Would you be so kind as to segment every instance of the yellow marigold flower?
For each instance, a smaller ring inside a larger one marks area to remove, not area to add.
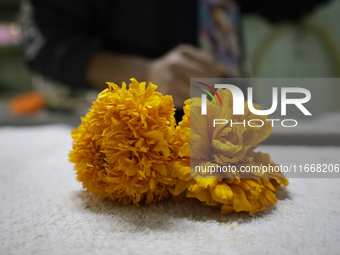
[[[175,130],[175,137],[179,142],[180,146],[178,154],[183,157],[190,157],[190,100],[186,100],[188,101],[185,101],[184,111],[184,115],[182,118],[182,120],[178,125]]]
[[[180,144],[179,154],[180,158],[173,160],[168,166],[173,178],[178,178],[176,184],[169,190],[175,196],[185,193],[187,197],[197,198],[207,205],[220,208],[222,213],[246,211],[250,214],[267,209],[266,205],[273,205],[277,202],[275,192],[279,190],[281,184],[288,185],[288,181],[284,177],[282,173],[261,173],[243,174],[239,172],[232,173],[228,172],[211,175],[207,173],[195,173],[195,178],[190,178],[190,159],[192,164],[199,167],[222,165],[227,166],[231,165],[239,169],[243,166],[275,165],[270,159],[269,155],[259,152],[254,152],[256,144],[267,138],[272,130],[270,123],[255,128],[243,127],[243,125],[235,125],[231,127],[229,123],[231,119],[237,122],[253,119],[260,119],[264,120],[267,116],[259,116],[253,115],[245,104],[246,113],[242,116],[232,116],[232,97],[230,91],[220,89],[217,93],[223,97],[223,108],[208,101],[207,106],[208,115],[201,115],[201,99],[195,98],[186,101],[184,109],[185,115],[175,131],[175,135]],[[211,120],[220,118],[229,120],[228,124],[220,125],[214,128],[207,124],[213,122]],[[190,108],[195,121],[190,125]],[[256,104],[257,109],[261,108]]]
[[[70,161],[74,163],[78,181],[82,182],[87,191],[93,193],[101,199],[108,198],[120,204],[125,205],[133,202],[136,206],[140,203],[148,204],[170,196],[166,186],[175,184],[166,166],[174,157],[175,145],[174,140],[175,120],[174,115],[173,100],[172,96],[164,96],[160,93],[155,91],[158,87],[150,82],[146,88],[146,82],[138,83],[135,79],[131,79],[131,83],[128,90],[124,82],[121,88],[112,83],[108,83],[109,87],[100,93],[78,128],[72,131],[73,143],[73,148],[70,154]]]

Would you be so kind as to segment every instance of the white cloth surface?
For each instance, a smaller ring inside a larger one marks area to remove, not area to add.
[[[137,208],[133,206],[120,207],[109,201],[99,201],[91,194],[85,192],[76,180],[72,164],[68,162],[68,155],[71,145],[70,126],[49,126],[16,128],[10,127],[0,127],[0,254],[170,254],[339,254],[340,246],[340,179],[290,179],[290,186],[281,190],[278,194],[278,203],[267,210],[250,216],[246,213],[235,213],[227,215],[220,215],[217,209],[205,206],[199,202],[191,200],[180,203],[165,201],[146,207]],[[285,147],[263,146],[262,151],[270,152],[276,163],[307,163],[309,159],[317,157],[326,163],[339,161],[340,149],[335,147]]]

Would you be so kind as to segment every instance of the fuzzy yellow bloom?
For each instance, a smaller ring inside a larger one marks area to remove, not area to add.
[[[112,83],[108,83],[109,87],[100,93],[78,128],[72,131],[73,143],[73,148],[70,154],[70,161],[74,163],[78,181],[82,182],[88,192],[92,192],[101,199],[108,198],[122,205],[133,203],[137,205],[141,203],[148,204],[170,196],[166,186],[175,184],[166,166],[174,157],[174,136],[175,124],[173,102],[172,96],[165,96],[154,90],[158,87],[150,82],[146,89],[146,82],[139,83],[133,78],[128,89],[124,82],[121,88]]]
[[[139,83],[133,78],[128,89],[124,82],[121,88],[112,83],[108,83],[109,88],[101,92],[78,128],[72,131],[73,147],[70,153],[70,161],[74,163],[78,181],[82,182],[87,191],[93,193],[101,199],[108,198],[120,204],[149,204],[167,197],[171,194],[175,196],[184,196],[201,200],[203,204],[220,208],[222,213],[246,211],[251,214],[266,209],[268,205],[275,205],[276,201],[275,192],[279,190],[281,184],[288,185],[288,182],[281,173],[246,173],[236,172],[218,173],[210,176],[210,172],[193,174],[190,170],[190,162],[199,167],[222,165],[231,165],[239,169],[244,166],[275,165],[267,154],[254,151],[258,144],[269,136],[272,128],[269,122],[257,127],[247,127],[226,124],[213,128],[209,124],[214,119],[222,118],[239,122],[255,119],[265,120],[266,116],[254,116],[245,104],[246,113],[242,116],[232,116],[232,97],[229,90],[218,90],[223,99],[223,108],[208,102],[207,109],[209,116],[201,115],[201,100],[196,98],[186,101],[184,109],[185,115],[175,130],[173,100],[171,96],[165,96],[155,91],[157,86],[151,83],[146,87],[146,83]],[[194,115],[195,122],[190,124],[190,115]]]
[[[175,136],[181,145],[178,151],[180,157],[172,161],[168,166],[173,178],[178,178],[177,182],[170,190],[173,195],[177,196],[184,193],[188,197],[196,198],[207,205],[220,208],[222,213],[229,213],[235,211],[246,211],[250,214],[267,209],[266,205],[273,205],[277,202],[275,192],[279,190],[281,183],[288,186],[288,182],[281,173],[261,173],[243,174],[238,171],[234,173],[214,173],[213,177],[209,173],[194,173],[194,178],[190,178],[190,158],[192,164],[200,167],[222,165],[233,165],[239,170],[241,166],[275,165],[270,159],[269,155],[254,151],[258,143],[267,138],[272,130],[271,123],[256,127],[245,127],[238,125],[231,126],[230,124],[220,125],[213,129],[211,124],[213,119],[225,119],[240,122],[244,120],[257,119],[265,120],[266,116],[259,116],[253,115],[245,104],[246,113],[242,116],[232,116],[232,97],[230,91],[221,89],[217,92],[222,97],[223,107],[217,106],[209,101],[207,103],[207,111],[210,115],[201,115],[201,99],[195,98],[186,101],[184,109],[185,115],[175,131]],[[190,122],[190,115],[194,115],[194,121]],[[257,104],[256,109],[260,109]]]

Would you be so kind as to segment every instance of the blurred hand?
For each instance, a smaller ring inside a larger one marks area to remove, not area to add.
[[[190,78],[205,78],[222,77],[226,75],[226,70],[225,66],[216,62],[212,55],[205,52],[190,45],[180,45],[175,48],[162,57],[151,62],[149,67],[147,80],[159,86],[158,91],[165,95],[173,95],[175,106],[182,106],[186,99],[190,98]]]

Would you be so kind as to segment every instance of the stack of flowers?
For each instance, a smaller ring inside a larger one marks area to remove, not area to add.
[[[258,166],[259,170],[261,165],[275,166],[268,154],[254,151],[259,143],[268,137],[272,130],[271,123],[264,121],[267,117],[251,114],[245,101],[245,114],[241,116],[232,115],[232,96],[230,91],[219,89],[218,93],[222,98],[224,107],[217,106],[211,102],[207,101],[207,111],[209,115],[201,115],[201,98],[194,98],[185,102],[184,111],[185,115],[175,131],[175,136],[179,143],[178,157],[171,162],[168,167],[172,177],[178,179],[171,192],[175,197],[185,192],[186,197],[196,198],[206,205],[217,207],[221,209],[221,213],[227,213],[245,211],[250,214],[267,209],[267,205],[274,205],[277,201],[275,193],[280,189],[280,184],[289,185],[281,172],[274,172],[244,173],[240,171],[214,174],[190,171],[190,164],[201,167],[219,165],[227,166],[231,165],[240,170],[240,166]],[[255,127],[225,124],[212,128],[212,120],[221,118],[240,123],[244,120],[257,119],[263,120],[266,124]],[[190,114],[194,119],[190,126]],[[259,105],[254,105],[255,109],[260,109]]]
[[[124,82],[121,88],[112,83],[108,83],[109,88],[101,92],[79,127],[72,131],[73,148],[70,154],[70,161],[74,163],[78,181],[82,182],[87,191],[93,193],[101,199],[107,198],[121,205],[134,204],[149,204],[172,196],[176,198],[183,197],[196,198],[206,205],[220,208],[222,213],[245,211],[251,214],[266,209],[266,205],[275,205],[276,201],[275,192],[279,190],[281,184],[288,185],[288,182],[281,173],[258,173],[243,175],[239,172],[205,176],[201,173],[196,176],[190,176],[190,161],[198,166],[215,165],[232,165],[236,167],[266,164],[273,165],[269,155],[254,151],[258,143],[267,138],[272,130],[270,123],[254,128],[246,128],[241,125],[231,127],[228,123],[212,129],[208,124],[212,119],[221,118],[238,121],[253,119],[254,115],[246,108],[245,116],[232,116],[232,98],[229,90],[219,90],[218,93],[223,95],[223,104],[229,107],[218,107],[208,101],[206,110],[213,114],[208,117],[201,114],[201,99],[194,98],[185,102],[183,119],[175,129],[173,101],[172,96],[164,96],[156,90],[157,86],[150,82],[146,89],[146,83],[139,83],[133,78],[128,89]],[[195,122],[190,127],[190,116],[194,115]],[[255,116],[258,120],[266,117]]]

